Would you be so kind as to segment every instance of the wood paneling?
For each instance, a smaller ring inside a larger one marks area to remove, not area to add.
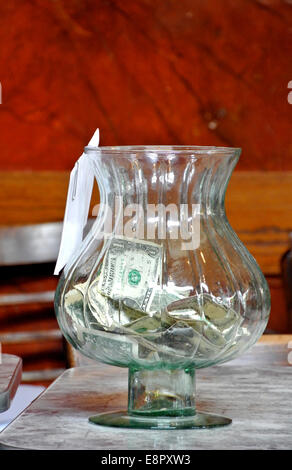
[[[292,106],[288,104],[288,83],[292,78],[291,44],[292,34],[292,5],[290,1],[276,0],[122,0],[43,0],[23,1],[12,0],[0,3],[1,26],[0,33],[0,78],[2,86],[2,103],[0,107],[0,169],[48,169],[69,170],[96,128],[100,126],[102,145],[143,144],[177,144],[222,145],[243,147],[243,155],[238,165],[239,170],[292,170],[292,151],[291,136]]]
[[[0,342],[2,346],[2,352],[18,355],[23,359],[23,380],[40,383],[47,385],[46,375],[51,373],[55,370],[64,369],[66,365],[66,358],[63,338],[59,329],[52,302],[30,302],[8,305],[0,305]],[[40,265],[12,267],[1,267],[0,272],[0,296],[7,294],[24,294],[28,292],[33,293],[55,290],[58,278],[52,275],[53,271],[53,264],[47,264]]]
[[[265,274],[280,274],[280,258],[288,247],[288,235],[292,228],[292,172],[235,172],[231,178],[227,191],[226,204],[227,215],[233,228],[244,243],[257,260]],[[2,225],[12,225],[58,221],[63,220],[69,174],[65,172],[0,172],[0,212]],[[95,190],[92,203],[97,203],[98,194]]]
[[[68,182],[68,173],[62,172],[1,172],[0,177],[0,203],[1,225],[20,225],[24,224],[48,222],[62,220],[64,215]]]
[[[289,329],[289,321],[286,303],[284,290],[282,280],[280,276],[266,276],[270,290],[271,296],[271,311],[267,328],[268,333],[284,333],[291,332],[291,329]]]
[[[226,206],[227,215],[233,228],[246,246],[256,259],[260,265],[265,274],[280,274],[280,259],[283,254],[289,247],[289,232],[292,231],[292,172],[239,172],[232,175],[227,191]]]

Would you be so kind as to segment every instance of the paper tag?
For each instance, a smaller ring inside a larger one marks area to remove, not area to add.
[[[87,221],[93,186],[94,179],[94,175],[89,161],[87,156],[84,152],[76,163],[70,175],[66,206],[63,224],[63,228],[59,252],[54,272],[57,276],[61,270],[68,262],[71,257],[81,245],[83,237],[83,231]],[[99,129],[97,129],[87,146],[99,147]]]

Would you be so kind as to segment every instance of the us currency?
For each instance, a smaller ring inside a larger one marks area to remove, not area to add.
[[[142,317],[131,323],[125,326],[144,336],[149,341],[157,344],[157,350],[163,352],[168,351],[185,356],[191,355],[195,358],[205,360],[217,356],[223,350],[229,346],[237,333],[243,318],[237,312],[231,308],[223,305],[208,295],[202,293],[201,297],[197,296],[190,297],[173,302],[151,317],[148,316]]]
[[[88,285],[88,282],[76,284],[73,289],[69,290],[65,297],[65,305],[66,311],[72,318],[76,324],[83,326],[99,329],[103,328],[107,330],[112,330],[122,325],[130,323],[145,315],[145,313],[129,308],[121,301],[114,300],[104,296],[98,292],[96,288],[97,280]]]
[[[173,319],[180,320],[184,320],[194,324],[197,328],[201,325],[214,327],[219,331],[225,335],[240,323],[241,319],[240,315],[235,310],[228,306],[223,304],[208,294],[197,294],[196,296],[192,296],[172,303],[167,309],[168,313]]]
[[[219,321],[219,328],[209,320],[201,317],[196,310],[188,305],[188,309],[180,310],[173,309],[170,315],[167,309],[150,316],[141,312],[134,311],[129,314],[130,309],[128,309],[129,318],[138,317],[132,321],[122,324],[117,321],[118,309],[110,308],[112,320],[109,316],[106,320],[101,316],[110,309],[98,311],[96,304],[94,311],[97,315],[86,329],[80,317],[76,315],[76,311],[80,314],[80,310],[72,308],[75,304],[71,303],[71,313],[74,317],[76,330],[79,340],[94,342],[99,350],[101,343],[105,344],[103,354],[106,354],[106,342],[108,341],[108,351],[114,349],[111,354],[120,356],[122,351],[126,352],[124,348],[127,347],[127,356],[137,360],[158,361],[164,358],[191,357],[198,361],[210,360],[222,351],[228,344],[228,340],[220,329],[223,323],[229,324],[234,321],[235,312],[228,315],[232,318],[223,320],[224,312],[218,304],[215,308],[213,301],[212,308],[214,321]],[[103,300],[105,306],[111,301],[104,296]],[[95,329],[105,329],[109,333],[103,333]],[[76,292],[72,296],[72,300],[76,299]],[[104,324],[111,324],[108,328]],[[102,305],[99,299],[98,306]],[[195,305],[193,299],[191,305]]]
[[[141,240],[131,239],[124,237],[113,237],[110,241],[110,243],[103,261],[99,279],[96,287],[98,292],[114,300],[123,299],[123,303],[130,307],[143,312],[148,312],[150,308],[158,281],[161,276],[162,262],[162,246],[152,242]]]
[[[129,307],[128,306],[123,299],[113,299],[102,294],[98,290],[99,278],[92,282],[88,288],[88,306],[92,314],[98,322],[108,328],[111,328],[120,325],[126,325],[145,315],[145,312]]]
[[[131,337],[132,351],[135,357],[158,359],[158,355],[168,351],[172,354],[187,355],[205,359],[210,358],[228,346],[240,325],[241,317],[235,310],[222,304],[209,294],[200,294],[189,297],[190,292],[178,287],[161,286],[162,247],[155,243],[121,237],[116,237],[111,239],[100,270],[96,278],[92,281],[76,285],[66,300],[68,309],[82,336],[81,327],[87,328],[87,334],[92,329],[103,329],[118,335],[125,335]],[[81,309],[82,299],[85,305]]]
[[[73,288],[69,290],[65,296],[65,307],[66,313],[70,316],[72,321],[71,326],[76,335],[78,341],[82,343],[83,350],[90,356],[90,351],[94,347],[96,357],[105,362],[113,361],[115,360],[125,364],[131,359],[138,360],[149,360],[150,356],[155,361],[159,360],[156,350],[156,346],[147,340],[147,338],[140,334],[139,328],[131,327],[130,319],[134,325],[137,318],[142,315],[144,317],[145,313],[138,312],[127,307],[123,313],[127,312],[127,322],[124,327],[119,321],[120,312],[118,308],[119,302],[112,300],[97,293],[92,301],[94,304],[94,309],[89,308],[89,301],[86,305],[85,299],[89,289],[87,283],[79,283]],[[151,316],[146,318],[151,320]],[[148,329],[150,325],[146,325]]]

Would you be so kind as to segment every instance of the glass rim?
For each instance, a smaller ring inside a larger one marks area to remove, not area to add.
[[[105,154],[112,154],[124,156],[131,154],[135,154],[156,153],[159,155],[165,155],[170,154],[190,156],[220,154],[226,156],[239,156],[242,149],[238,147],[210,146],[174,145],[135,145],[131,146],[84,146],[84,153],[93,152],[99,152]]]

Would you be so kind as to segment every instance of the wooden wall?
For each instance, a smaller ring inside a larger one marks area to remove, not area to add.
[[[237,170],[276,171],[292,170],[292,145],[291,138],[292,106],[287,102],[288,83],[292,78],[291,44],[292,34],[292,5],[290,0],[88,0],[11,0],[0,4],[0,79],[2,86],[2,103],[0,107],[0,170],[69,170],[97,126],[101,128],[102,145],[141,144],[186,144],[239,146],[244,149]]]

